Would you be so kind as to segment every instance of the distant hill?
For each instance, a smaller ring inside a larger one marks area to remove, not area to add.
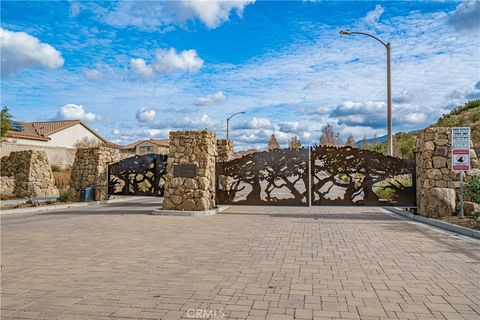
[[[470,127],[471,129],[472,140],[476,148],[480,147],[480,99],[467,102],[465,105],[459,106],[455,108],[450,112],[442,116],[432,127]]]
[[[354,146],[356,147],[360,147],[364,144],[377,144],[386,142],[388,140],[388,136],[386,135],[378,137],[367,139],[363,139],[356,142],[355,142]]]

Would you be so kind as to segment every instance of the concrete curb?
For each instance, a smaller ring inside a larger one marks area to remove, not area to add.
[[[217,207],[209,210],[203,211],[188,211],[170,210],[156,209],[152,211],[151,215],[172,216],[211,216],[216,214],[230,207],[228,206],[219,206]]]
[[[475,230],[438,220],[433,219],[419,215],[414,215],[414,214],[397,209],[398,208],[385,207],[385,209],[393,213],[414,221],[417,221],[426,224],[448,231],[460,234],[461,235],[469,237],[480,240],[480,231]]]
[[[0,215],[3,215],[19,213],[30,213],[34,212],[55,210],[62,209],[82,207],[96,205],[106,204],[120,202],[126,202],[141,199],[144,197],[130,197],[126,198],[123,198],[107,200],[87,202],[76,202],[67,204],[55,205],[47,205],[43,206],[22,208],[6,209],[0,209]]]

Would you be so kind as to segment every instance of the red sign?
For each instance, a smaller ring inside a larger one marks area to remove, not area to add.
[[[452,169],[455,171],[466,171],[470,170],[470,154],[469,150],[453,150],[452,153]]]

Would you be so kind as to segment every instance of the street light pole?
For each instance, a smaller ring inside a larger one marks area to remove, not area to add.
[[[387,144],[387,154],[393,157],[393,149],[392,116],[392,107],[391,84],[391,46],[390,42],[385,43],[385,42],[381,40],[377,37],[368,33],[362,32],[358,32],[346,30],[341,30],[340,33],[342,35],[349,35],[356,34],[365,35],[370,37],[376,40],[382,44],[386,48],[387,54],[387,135],[388,139]]]
[[[242,111],[243,112],[238,112],[233,114],[229,117],[227,119],[227,128],[226,137],[228,141],[229,139],[229,123],[230,119],[234,117],[235,115],[244,114],[246,113]]]

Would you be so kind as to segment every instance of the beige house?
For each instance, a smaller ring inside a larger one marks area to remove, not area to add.
[[[9,130],[1,143],[1,156],[9,155],[13,151],[31,150],[44,151],[47,153],[50,164],[58,165],[61,167],[68,167],[73,163],[76,147],[79,142],[86,141],[93,144],[101,144],[115,148],[119,146],[110,142],[102,137],[80,120],[63,120],[61,121],[27,122],[14,122],[11,130]]]
[[[126,146],[120,148],[121,153],[128,153],[138,155],[142,155],[154,153],[155,154],[160,154],[164,155],[168,154],[169,148],[169,139],[150,139],[144,140],[134,142]]]

